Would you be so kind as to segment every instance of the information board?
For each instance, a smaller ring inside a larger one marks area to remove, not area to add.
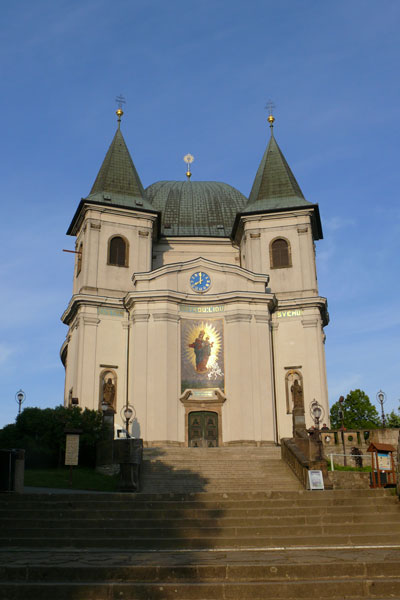
[[[67,434],[66,437],[65,463],[65,465],[70,466],[78,466],[79,448],[79,434]]]
[[[383,471],[385,470],[390,471],[392,470],[391,459],[389,452],[378,451],[378,461],[379,469]]]
[[[308,471],[309,481],[309,489],[312,490],[324,490],[324,484],[322,472],[321,470],[310,470]]]

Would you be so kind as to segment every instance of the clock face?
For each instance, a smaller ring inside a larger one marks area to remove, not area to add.
[[[194,273],[190,278],[190,282],[191,288],[195,291],[200,293],[202,292],[206,292],[209,288],[211,284],[211,280],[208,274],[200,271]]]

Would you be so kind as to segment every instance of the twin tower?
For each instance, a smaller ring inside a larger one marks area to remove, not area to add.
[[[324,347],[324,326],[328,324],[327,302],[318,292],[314,241],[323,238],[318,205],[307,202],[275,139],[270,116],[271,135],[248,198],[226,183],[203,181],[159,181],[144,189],[124,140],[119,125],[89,195],[80,202],[67,233],[76,238],[73,295],[61,319],[70,328],[60,354],[65,367],[65,404],[101,410],[102,406],[115,413],[115,436],[125,435],[123,411],[126,404],[134,409],[130,435],[143,438],[145,445],[174,445],[208,447],[240,444],[259,445],[279,442],[281,437],[291,437],[293,403],[303,404],[309,426],[309,405],[315,398],[329,415]]]

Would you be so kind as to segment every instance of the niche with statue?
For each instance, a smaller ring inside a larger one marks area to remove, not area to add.
[[[100,375],[100,387],[99,410],[102,410],[102,405],[105,404],[107,405],[109,410],[113,410],[114,414],[116,412],[117,392],[117,377],[116,373],[112,370],[104,370]]]

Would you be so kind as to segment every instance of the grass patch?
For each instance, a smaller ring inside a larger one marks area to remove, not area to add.
[[[356,467],[339,465],[338,464],[334,464],[334,470],[337,471],[341,471],[362,472],[371,472],[371,466]],[[331,466],[329,462],[328,465],[328,470],[331,471]]]
[[[70,488],[70,471],[68,467],[56,469],[31,469],[25,470],[25,475],[24,482],[25,486],[68,489],[78,490],[99,491],[109,492],[117,490],[119,476],[109,476],[99,473],[92,469],[80,467],[73,467],[72,474],[72,485]]]

